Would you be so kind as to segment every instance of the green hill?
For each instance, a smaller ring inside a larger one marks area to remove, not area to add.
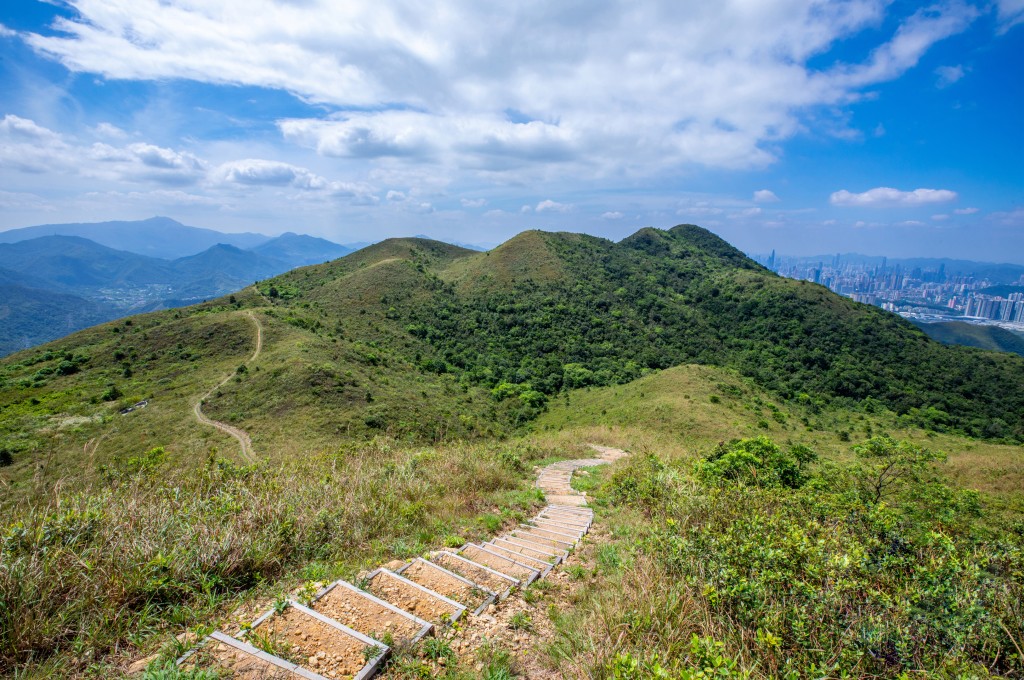
[[[963,322],[943,322],[939,323],[921,323],[915,324],[933,339],[946,345],[959,345],[1003,352],[1010,352],[1024,357],[1024,337],[1020,334],[995,326],[971,324]]]
[[[424,440],[496,434],[534,419],[551,399],[568,389],[625,383],[657,370],[689,362],[731,368],[787,402],[815,406],[878,403],[918,426],[976,436],[1024,438],[1024,362],[1017,357],[937,344],[899,317],[834,295],[820,286],[776,277],[706,230],[686,225],[668,231],[645,229],[619,243],[580,234],[525,232],[487,254],[423,239],[391,239],[328,263],[297,269],[226,299],[174,312],[158,312],[92,329],[0,362],[0,430],[14,454],[14,488],[22,495],[29,472],[36,485],[54,482],[40,456],[59,461],[61,474],[91,438],[104,438],[91,465],[136,453],[141,442],[170,447],[184,461],[198,461],[212,442],[229,447],[231,441],[188,421],[190,401],[224,372],[237,367],[253,338],[240,310],[254,309],[267,329],[263,356],[255,368],[222,387],[205,408],[211,416],[249,431],[257,449],[277,459],[321,448],[341,436],[366,438],[381,434]],[[153,406],[129,418],[114,417],[119,407],[147,397]],[[74,372],[60,371],[63,361],[74,362]]]

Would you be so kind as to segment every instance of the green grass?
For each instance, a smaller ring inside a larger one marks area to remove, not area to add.
[[[164,635],[214,621],[238,605],[239,598],[280,592],[300,584],[303,568],[330,579],[394,559],[398,542],[438,547],[453,528],[475,537],[482,536],[480,516],[515,512],[532,513],[539,503],[535,496],[523,493],[528,482],[501,464],[501,446],[460,444],[409,450],[383,440],[354,456],[348,451],[274,465],[240,466],[212,457],[202,471],[178,470],[166,459],[135,474],[119,478],[92,492],[68,493],[28,511],[0,531],[0,672],[28,664],[38,676],[63,672],[96,672],[133,647],[149,648]]]

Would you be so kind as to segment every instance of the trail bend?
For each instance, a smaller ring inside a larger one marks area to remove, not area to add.
[[[202,408],[203,403],[214,393],[230,381],[235,375],[233,371],[211,389],[197,399],[194,405],[193,410],[194,415],[200,424],[213,427],[235,438],[239,443],[242,456],[247,462],[252,463],[256,460],[254,455],[250,436],[242,429],[210,418],[203,413]],[[259,320],[252,311],[248,311],[247,315],[254,325],[256,330],[256,339],[254,353],[245,363],[250,364],[258,358],[262,350],[263,328]]]

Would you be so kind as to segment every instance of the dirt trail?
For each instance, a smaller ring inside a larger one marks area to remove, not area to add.
[[[256,462],[250,437],[244,430],[222,422],[211,419],[202,412],[202,405],[209,397],[233,378],[236,373],[232,372],[226,376],[223,380],[198,399],[194,405],[193,411],[196,418],[200,423],[220,430],[235,438],[239,443],[243,458],[250,463]],[[253,312],[249,311],[247,315],[256,327],[256,343],[254,352],[245,364],[251,363],[256,360],[261,352],[262,347],[263,329],[261,323]]]

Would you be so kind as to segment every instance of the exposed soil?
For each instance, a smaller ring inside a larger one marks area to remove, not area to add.
[[[289,680],[302,676],[269,663],[251,654],[234,648],[217,641],[212,641],[208,645],[183,664],[186,669],[197,668],[223,671],[227,677],[243,680]]]
[[[475,610],[492,595],[479,588],[452,577],[429,563],[421,560],[416,560],[406,569],[402,572],[403,576],[429,589],[464,605],[471,611]]]
[[[499,538],[494,540],[495,545],[505,550],[525,555],[548,562],[552,562],[556,561],[555,555],[557,551],[553,548],[549,550],[545,547],[532,545],[520,539],[511,537],[507,538]]]
[[[485,544],[488,549],[510,559],[520,562],[534,569],[542,571],[551,566],[551,562],[501,545],[497,545],[493,543]]]
[[[436,624],[440,624],[455,617],[459,609],[410,585],[399,580],[387,572],[382,571],[377,573],[368,585],[367,589],[375,595],[421,618]]]
[[[519,529],[512,533],[516,537],[529,542],[551,547],[560,551],[566,551],[573,543],[564,537],[557,537],[546,532],[535,531],[524,529]]]
[[[513,562],[513,558],[494,555],[474,546],[468,546],[461,552],[466,558],[484,565],[500,572],[521,580],[526,580],[532,574],[533,570],[528,567]]]
[[[422,625],[379,604],[361,594],[343,586],[336,586],[314,603],[310,608],[375,639],[380,639],[386,633],[390,633],[396,643],[401,644],[411,640],[422,630]]]
[[[274,616],[254,629],[251,638],[257,636],[268,636],[278,644],[289,648],[291,661],[309,670],[331,678],[343,678],[357,674],[367,663],[364,653],[367,645],[346,633],[333,627],[294,607],[288,607],[283,613]]]
[[[433,562],[446,569],[458,574],[499,594],[503,593],[515,584],[511,581],[494,574],[478,566],[471,564],[447,554],[441,553],[431,558]],[[504,573],[499,569],[494,570]]]

